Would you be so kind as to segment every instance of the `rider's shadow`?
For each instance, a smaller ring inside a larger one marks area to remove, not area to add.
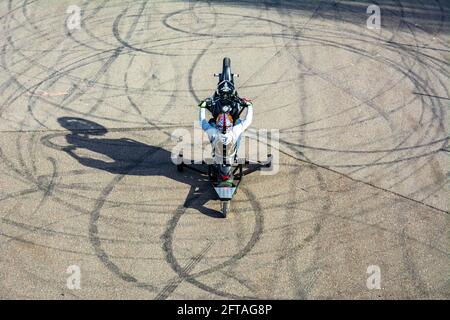
[[[104,127],[92,121],[79,118],[67,117],[62,117],[57,119],[60,125],[70,131],[66,136],[67,146],[61,149],[75,159],[82,165],[106,171],[115,174],[145,176],[157,176],[166,177],[190,185],[190,190],[184,203],[185,207],[193,208],[208,216],[215,217],[223,217],[220,213],[204,206],[208,200],[217,198],[210,185],[208,178],[197,173],[186,170],[178,172],[171,160],[171,153],[165,149],[145,144],[128,138],[110,139],[102,137],[109,131]],[[84,156],[83,153],[98,153],[99,157]]]

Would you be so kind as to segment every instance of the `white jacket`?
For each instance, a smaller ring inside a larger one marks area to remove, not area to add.
[[[224,134],[220,132],[206,120],[206,112],[205,108],[200,108],[199,115],[199,120],[201,128],[206,132],[211,143],[213,147],[215,156],[221,158],[224,156],[222,146],[227,147],[225,158],[232,158],[237,151],[236,146],[242,134],[250,125],[252,121],[253,115],[253,106],[250,102],[247,107],[247,113],[245,119],[234,125],[231,131]]]

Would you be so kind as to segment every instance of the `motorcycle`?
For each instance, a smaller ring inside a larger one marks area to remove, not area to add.
[[[193,160],[186,161],[183,157],[182,153],[178,154],[177,169],[180,173],[186,168],[197,172],[203,175],[207,175],[221,202],[221,212],[224,218],[226,218],[230,207],[230,203],[233,197],[237,192],[239,186],[242,181],[244,176],[256,171],[264,167],[270,168],[272,164],[272,156],[268,153],[266,162],[256,161],[251,161],[248,159],[237,159],[237,153],[239,145],[239,140],[232,144],[225,143],[218,138],[216,142],[213,146],[213,155],[212,159],[203,160],[200,164]],[[211,100],[207,102],[207,108],[213,115],[213,121],[219,113],[230,114],[234,121],[238,121],[241,114],[245,108],[238,100],[233,98],[228,101],[222,101],[215,95]],[[240,75],[231,73],[231,60],[226,57],[223,60],[222,72],[213,76],[220,78],[217,86],[226,86],[234,88],[234,78]],[[221,186],[219,179],[220,176],[233,176],[233,181],[232,186]]]

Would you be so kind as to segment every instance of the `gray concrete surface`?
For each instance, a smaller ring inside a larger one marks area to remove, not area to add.
[[[339,298],[398,299],[449,299],[448,117],[449,95],[449,4],[444,1],[380,1],[382,24],[381,31],[367,29],[367,3],[360,1],[81,1],[5,0],[0,2],[0,297],[4,299],[191,299],[278,298],[299,299]],[[191,130],[197,117],[197,102],[213,92],[216,81],[211,74],[220,71],[222,57],[230,56],[240,95],[254,99],[255,113],[252,128],[280,129],[280,172],[273,176],[252,175],[245,180],[232,204],[232,212],[226,220],[217,215],[218,204],[207,182],[188,172],[179,175],[170,160],[171,134],[178,127]],[[82,29],[69,31],[65,27],[68,5],[78,5],[82,10]],[[368,266],[380,266],[381,290],[369,290],[366,285]],[[74,265],[81,267],[81,289],[68,289],[66,268]]]

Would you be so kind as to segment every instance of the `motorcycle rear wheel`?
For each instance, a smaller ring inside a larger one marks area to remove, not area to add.
[[[229,207],[230,201],[221,201],[221,212],[224,218],[226,218],[229,210]]]

